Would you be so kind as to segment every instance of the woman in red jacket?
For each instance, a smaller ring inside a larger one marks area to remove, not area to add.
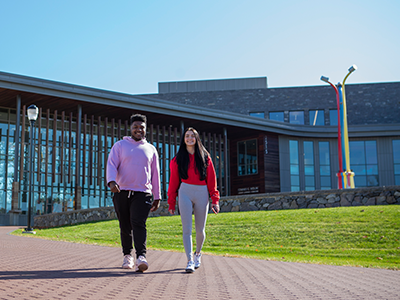
[[[201,265],[201,251],[205,238],[205,227],[209,206],[209,195],[212,201],[211,208],[216,213],[220,212],[218,203],[220,196],[217,187],[216,176],[213,164],[209,154],[201,142],[198,132],[194,128],[190,127],[185,130],[182,137],[179,150],[175,157],[171,160],[170,167],[170,178],[168,192],[169,213],[175,214],[176,198],[178,195],[178,204],[181,217],[183,233],[183,242],[188,261],[186,272],[191,273]],[[192,209],[194,212],[195,218],[196,240],[196,251],[192,254]]]

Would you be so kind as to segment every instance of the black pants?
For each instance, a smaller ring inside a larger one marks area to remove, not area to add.
[[[147,236],[146,223],[152,204],[152,194],[142,192],[138,192],[122,190],[120,193],[115,193],[113,199],[114,207],[119,221],[120,229],[121,242],[124,256],[125,255],[131,254],[132,248],[132,236],[137,258],[141,255],[146,256],[146,244]]]

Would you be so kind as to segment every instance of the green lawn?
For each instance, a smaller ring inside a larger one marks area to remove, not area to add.
[[[333,208],[223,213],[217,215],[209,214],[206,229],[207,237],[203,249],[204,253],[217,255],[247,257],[269,260],[380,268],[400,270],[400,206],[396,205],[388,206],[345,207]],[[118,221],[113,220],[40,230],[36,230],[36,237],[57,240],[120,247]],[[148,248],[183,252],[181,224],[179,216],[148,218]],[[20,229],[13,234],[22,234]]]

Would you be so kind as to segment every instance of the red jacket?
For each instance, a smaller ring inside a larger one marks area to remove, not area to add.
[[[171,160],[170,165],[170,177],[168,191],[168,199],[169,209],[175,210],[176,203],[176,199],[181,181],[188,184],[197,185],[206,185],[213,204],[218,204],[220,196],[217,187],[216,175],[212,160],[208,157],[207,175],[205,180],[201,181],[195,163],[194,154],[189,154],[190,159],[188,169],[188,179],[180,179],[176,157]]]

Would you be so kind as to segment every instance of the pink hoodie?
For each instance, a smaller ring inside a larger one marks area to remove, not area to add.
[[[107,169],[107,183],[114,181],[118,184],[121,190],[126,190],[139,191],[148,193],[152,193],[155,200],[161,199],[160,182],[159,159],[156,148],[144,139],[140,141],[136,141],[130,137],[125,136],[123,139],[115,143],[112,148],[108,158]]]

